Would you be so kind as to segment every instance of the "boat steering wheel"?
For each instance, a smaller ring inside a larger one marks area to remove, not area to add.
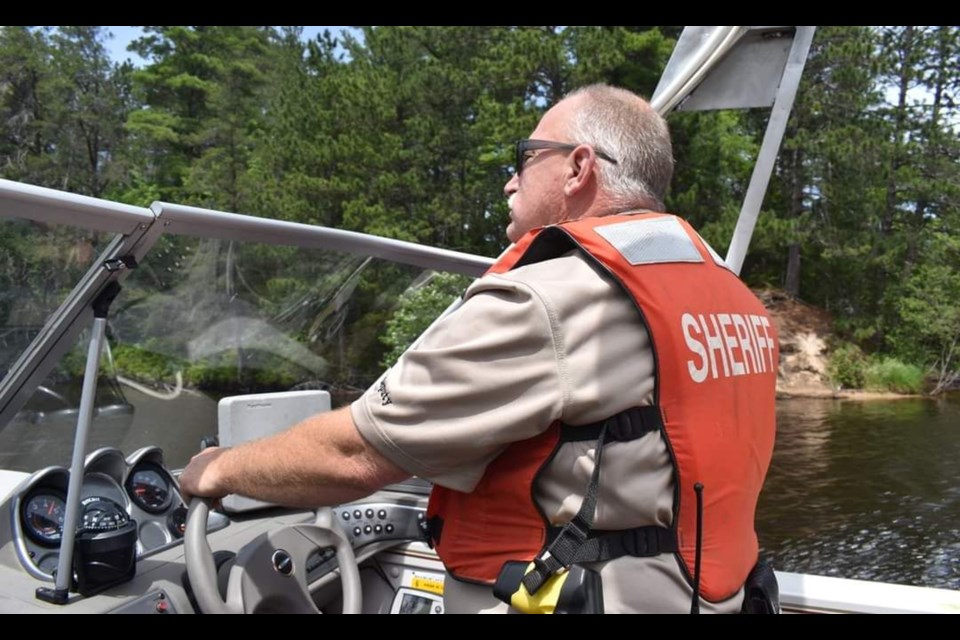
[[[315,523],[287,525],[256,537],[240,550],[230,571],[225,600],[221,597],[212,553],[206,535],[207,519],[212,501],[206,498],[193,497],[189,506],[184,537],[186,568],[197,601],[203,613],[320,613],[312,599],[307,582],[307,558],[320,547],[335,547],[342,585],[343,613],[360,613],[362,596],[358,564],[350,542],[334,520],[330,508],[319,509]]]

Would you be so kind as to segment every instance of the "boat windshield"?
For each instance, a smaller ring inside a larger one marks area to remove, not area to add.
[[[444,270],[440,251],[363,235],[359,247],[344,251],[324,246],[303,246],[303,228],[289,229],[265,242],[236,238],[236,223],[268,225],[275,222],[237,216],[223,219],[223,228],[157,234],[139,243],[151,245],[124,278],[121,292],[110,308],[87,452],[106,445],[127,451],[158,444],[172,468],[182,467],[200,448],[201,438],[217,435],[217,403],[223,396],[316,388],[329,391],[334,408],[351,402],[376,379],[397,353],[464,290],[471,278]],[[111,245],[112,234],[45,221],[42,210],[36,220],[0,219],[0,242],[4,243],[3,295],[0,299],[0,363],[4,376],[4,405],[18,404],[0,432],[0,469],[31,471],[45,466],[69,464],[77,420],[92,317],[80,313],[69,319],[70,302],[92,296],[98,285],[90,282],[111,260],[108,252],[134,235],[122,236]],[[377,241],[391,243],[418,257],[394,259],[375,257]],[[458,269],[476,275],[486,259],[468,255],[478,266]],[[370,252],[361,247],[369,238]]]

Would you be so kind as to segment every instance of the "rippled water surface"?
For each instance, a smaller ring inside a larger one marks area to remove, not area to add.
[[[778,570],[956,589],[960,589],[960,397],[946,400],[851,401],[796,399],[778,402],[778,436],[772,467],[760,501],[757,524],[763,556],[771,559]]]

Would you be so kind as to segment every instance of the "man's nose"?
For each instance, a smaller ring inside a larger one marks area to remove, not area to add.
[[[519,186],[519,181],[518,174],[515,172],[505,185],[503,192],[505,197],[509,197],[518,190]]]

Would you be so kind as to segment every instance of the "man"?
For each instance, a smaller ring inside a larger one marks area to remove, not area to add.
[[[277,436],[231,449],[208,449],[194,458],[179,481],[185,494],[211,496],[239,493],[284,504],[310,506],[345,503],[413,474],[435,483],[428,514],[436,547],[451,577],[445,585],[446,611],[507,611],[510,607],[494,597],[491,587],[506,561],[534,562],[522,588],[534,594],[571,562],[599,572],[606,612],[685,612],[694,601],[701,611],[731,612],[740,610],[743,583],[758,554],[752,514],[773,451],[776,338],[761,305],[687,224],[659,212],[673,170],[668,127],[644,100],[627,91],[595,84],[574,92],[546,113],[528,140],[518,142],[516,172],[505,187],[511,211],[507,237],[518,245],[466,291],[464,305],[441,321],[372,388],[349,408],[312,418]]]

